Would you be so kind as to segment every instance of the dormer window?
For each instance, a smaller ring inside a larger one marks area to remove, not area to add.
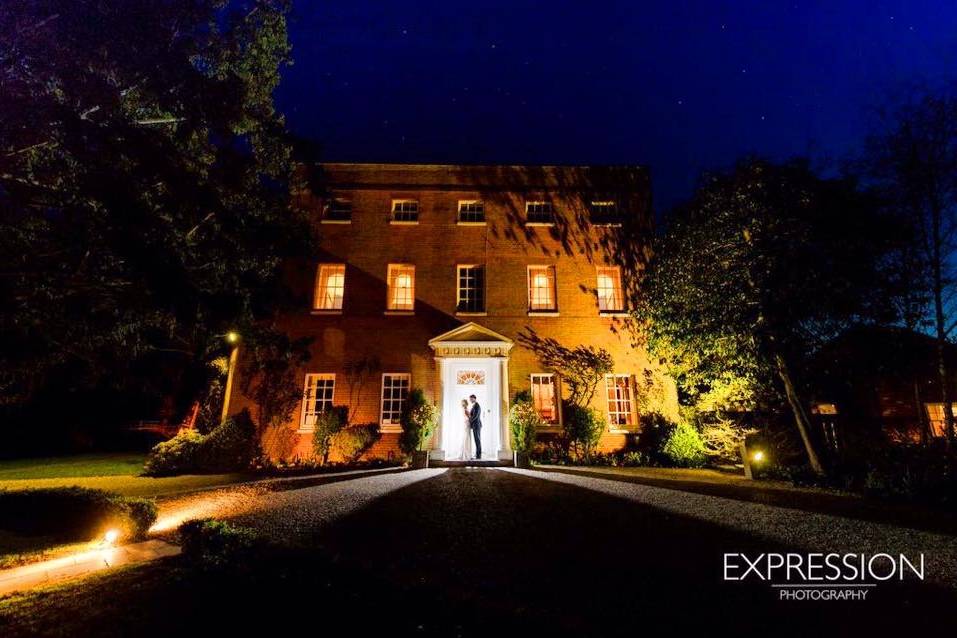
[[[551,202],[543,201],[530,201],[526,203],[526,223],[530,225],[554,225],[554,209]]]
[[[392,223],[401,224],[413,224],[418,223],[419,207],[419,203],[417,200],[405,199],[392,200],[392,215],[391,219]]]

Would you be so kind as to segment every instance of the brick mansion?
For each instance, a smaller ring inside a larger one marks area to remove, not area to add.
[[[281,437],[265,436],[264,451],[273,458],[311,456],[311,435],[317,414],[334,406],[347,406],[350,424],[379,423],[382,438],[369,453],[380,458],[396,454],[402,407],[410,388],[420,388],[439,410],[440,423],[429,445],[433,459],[442,459],[461,442],[461,400],[474,393],[482,410],[482,445],[486,457],[511,458],[507,413],[517,392],[528,391],[548,427],[542,436],[562,431],[563,379],[545,367],[521,336],[530,334],[571,347],[586,345],[607,350],[615,366],[599,386],[591,403],[608,421],[601,448],[621,449],[639,429],[641,411],[636,394],[652,366],[623,325],[628,315],[634,259],[625,258],[623,246],[642,245],[652,230],[648,173],[641,167],[472,166],[457,165],[322,164],[322,194],[304,188],[293,197],[319,227],[322,248],[313,261],[289,267],[289,282],[309,302],[279,318],[279,326],[292,337],[311,337],[311,360],[297,373],[303,398]],[[226,399],[231,414],[251,405],[234,382]]]

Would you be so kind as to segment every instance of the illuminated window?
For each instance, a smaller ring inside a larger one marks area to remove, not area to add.
[[[557,306],[555,271],[554,266],[528,266],[529,307],[530,311],[557,311]]]
[[[402,264],[389,264],[388,269],[388,310],[410,311],[414,309],[414,292],[415,270],[414,265]]]
[[[335,374],[306,374],[305,379],[300,429],[306,431],[314,430],[318,414],[332,408],[333,402],[335,379]]]
[[[318,268],[314,298],[314,309],[321,310],[341,310],[343,304],[345,280],[345,264],[320,264]]]
[[[410,385],[410,374],[404,373],[387,373],[382,375],[381,412],[380,425],[385,426],[400,426],[402,410],[408,396]]]
[[[393,200],[392,205],[392,221],[397,222],[418,222],[419,206],[417,200]]]
[[[485,222],[485,215],[484,202],[480,201],[458,201],[458,221],[465,223],[480,223]]]
[[[630,376],[623,374],[609,374],[605,376],[609,422],[612,427],[626,427],[634,424],[634,417],[632,411],[632,393]]]
[[[938,402],[936,403],[925,403],[925,408],[927,412],[931,435],[934,437],[942,437],[946,436],[946,430],[945,425],[943,403]],[[951,409],[952,413],[955,417],[955,422],[957,422],[957,403],[951,403]]]
[[[551,424],[558,423],[557,388],[556,377],[552,374],[531,374],[531,393],[533,402],[536,410],[543,420]]]
[[[334,221],[343,222],[351,220],[352,212],[352,201],[342,198],[333,198],[326,203],[323,210],[322,221]]]
[[[541,201],[531,201],[526,203],[526,219],[527,223],[540,224],[554,224],[554,211],[551,202]]]
[[[479,265],[459,265],[457,269],[457,312],[471,312],[476,313],[485,311],[485,278],[484,267]]]
[[[622,215],[619,203],[613,200],[603,200],[601,201],[591,201],[589,206],[591,222],[595,224],[606,225],[611,225],[620,224]]]
[[[621,271],[619,267],[597,267],[597,290],[599,310],[603,312],[619,312],[624,310],[624,304],[621,275]]]

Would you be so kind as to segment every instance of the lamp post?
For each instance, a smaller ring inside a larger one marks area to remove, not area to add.
[[[228,415],[229,405],[238,354],[240,336],[238,332],[234,331],[228,331],[225,336],[225,341],[232,346],[228,362],[226,385],[224,391],[222,414],[220,422],[224,421]]]

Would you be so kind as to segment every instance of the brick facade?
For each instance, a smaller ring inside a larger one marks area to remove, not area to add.
[[[471,321],[516,342],[508,357],[508,395],[529,389],[530,374],[545,372],[534,353],[522,345],[518,335],[527,329],[570,347],[585,344],[607,349],[613,356],[616,373],[631,375],[633,425],[619,430],[637,431],[640,391],[652,368],[642,350],[633,347],[622,313],[600,313],[596,291],[597,267],[623,264],[624,289],[627,293],[636,259],[635,243],[622,241],[622,236],[646,238],[651,230],[650,193],[646,171],[637,167],[616,168],[325,164],[320,169],[325,192],[320,195],[305,189],[295,194],[296,203],[307,208],[319,226],[322,250],[312,263],[288,264],[288,277],[295,290],[302,292],[302,311],[281,317],[281,326],[292,336],[313,337],[312,359],[298,376],[302,383],[307,373],[335,373],[334,405],[348,405],[352,424],[380,422],[382,373],[410,373],[412,387],[421,387],[431,400],[441,401],[438,368],[429,340]],[[345,283],[341,311],[313,309],[313,295],[319,263],[345,264]],[[483,265],[485,280],[485,310],[479,314],[457,312],[457,265]],[[283,432],[266,433],[265,450],[273,458],[311,455],[311,434],[297,432],[302,416],[300,407]],[[387,309],[387,274],[390,264],[414,264],[414,311],[390,313]],[[540,314],[529,311],[528,266],[554,267],[557,313]],[[525,207],[527,201],[549,201],[554,208],[554,225],[527,225]],[[619,201],[621,224],[593,223],[591,201]],[[393,223],[393,200],[418,201],[418,223]],[[459,201],[482,201],[486,223],[458,223]],[[371,454],[379,457],[397,453],[397,434],[386,432]],[[334,197],[352,205],[350,223],[322,218],[347,216],[328,212]],[[608,429],[601,446],[612,450],[626,445],[627,432]],[[236,383],[229,401],[230,413],[248,405]],[[349,374],[359,361],[378,361],[373,374]],[[604,383],[596,394],[593,406],[607,414]],[[666,404],[674,406],[673,387],[666,384]]]

